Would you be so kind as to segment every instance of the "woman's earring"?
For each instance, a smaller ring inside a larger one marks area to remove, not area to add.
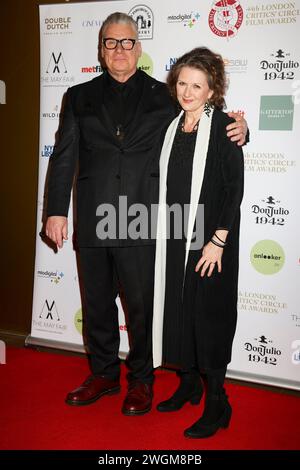
[[[208,117],[209,117],[212,110],[212,108],[209,103],[210,102],[206,102],[204,106],[204,112],[207,116]]]

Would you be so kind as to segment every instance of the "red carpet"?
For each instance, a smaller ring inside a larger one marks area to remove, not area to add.
[[[300,413],[300,398],[296,396],[279,393],[228,383],[226,387],[233,409],[233,414],[230,426],[227,430],[221,430],[213,437],[202,440],[186,440],[181,433],[201,415],[203,404],[197,406],[187,405],[178,413],[162,414],[156,411],[155,406],[157,402],[168,397],[176,387],[177,379],[175,374],[165,371],[156,371],[155,396],[153,411],[141,417],[124,417],[120,411],[126,391],[125,368],[123,368],[122,389],[120,395],[106,396],[89,406],[81,407],[70,407],[63,402],[66,393],[80,384],[89,373],[86,359],[25,349],[9,348],[7,354],[7,365],[0,365],[0,449],[93,449],[98,450],[129,449],[212,450],[226,449],[278,449],[285,450],[300,449],[299,433]]]

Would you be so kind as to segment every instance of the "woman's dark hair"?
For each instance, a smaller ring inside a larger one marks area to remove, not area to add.
[[[167,84],[170,92],[173,98],[176,99],[176,86],[180,72],[183,67],[190,67],[201,71],[205,73],[209,87],[213,92],[212,97],[208,100],[209,104],[214,106],[217,109],[222,110],[225,106],[224,96],[226,91],[226,79],[224,63],[221,55],[214,53],[206,47],[200,47],[194,49],[180,57],[172,67],[167,78]]]

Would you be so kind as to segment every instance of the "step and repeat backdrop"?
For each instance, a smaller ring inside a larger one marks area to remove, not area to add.
[[[102,72],[98,59],[98,37],[101,24],[108,14],[118,10],[127,13],[136,20],[143,49],[139,67],[159,80],[165,81],[167,73],[181,54],[195,47],[204,45],[223,55],[228,78],[227,110],[238,112],[245,116],[251,132],[251,142],[244,147],[245,163],[245,192],[242,208],[239,291],[239,317],[232,360],[227,376],[300,390],[300,269],[299,196],[300,166],[299,160],[300,46],[299,36],[300,20],[300,0],[289,2],[262,0],[197,0],[173,1],[148,0],[144,3],[124,0],[40,6],[40,48],[41,52],[39,182],[35,276],[31,335],[27,339],[28,343],[48,345],[73,350],[83,350],[81,297],[75,252],[72,241],[72,206],[69,213],[69,239],[58,253],[51,250],[39,235],[42,225],[45,180],[59,122],[62,98],[68,87],[91,79]],[[124,356],[128,350],[126,326],[121,304],[118,298],[121,343],[119,352]]]

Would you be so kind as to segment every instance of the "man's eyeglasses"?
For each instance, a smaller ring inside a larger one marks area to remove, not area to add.
[[[136,42],[136,40],[134,39],[129,39],[127,38],[119,40],[118,39],[110,38],[104,38],[102,42],[103,42],[104,47],[109,50],[111,50],[116,49],[118,44],[120,43],[121,47],[125,50],[132,50]]]

